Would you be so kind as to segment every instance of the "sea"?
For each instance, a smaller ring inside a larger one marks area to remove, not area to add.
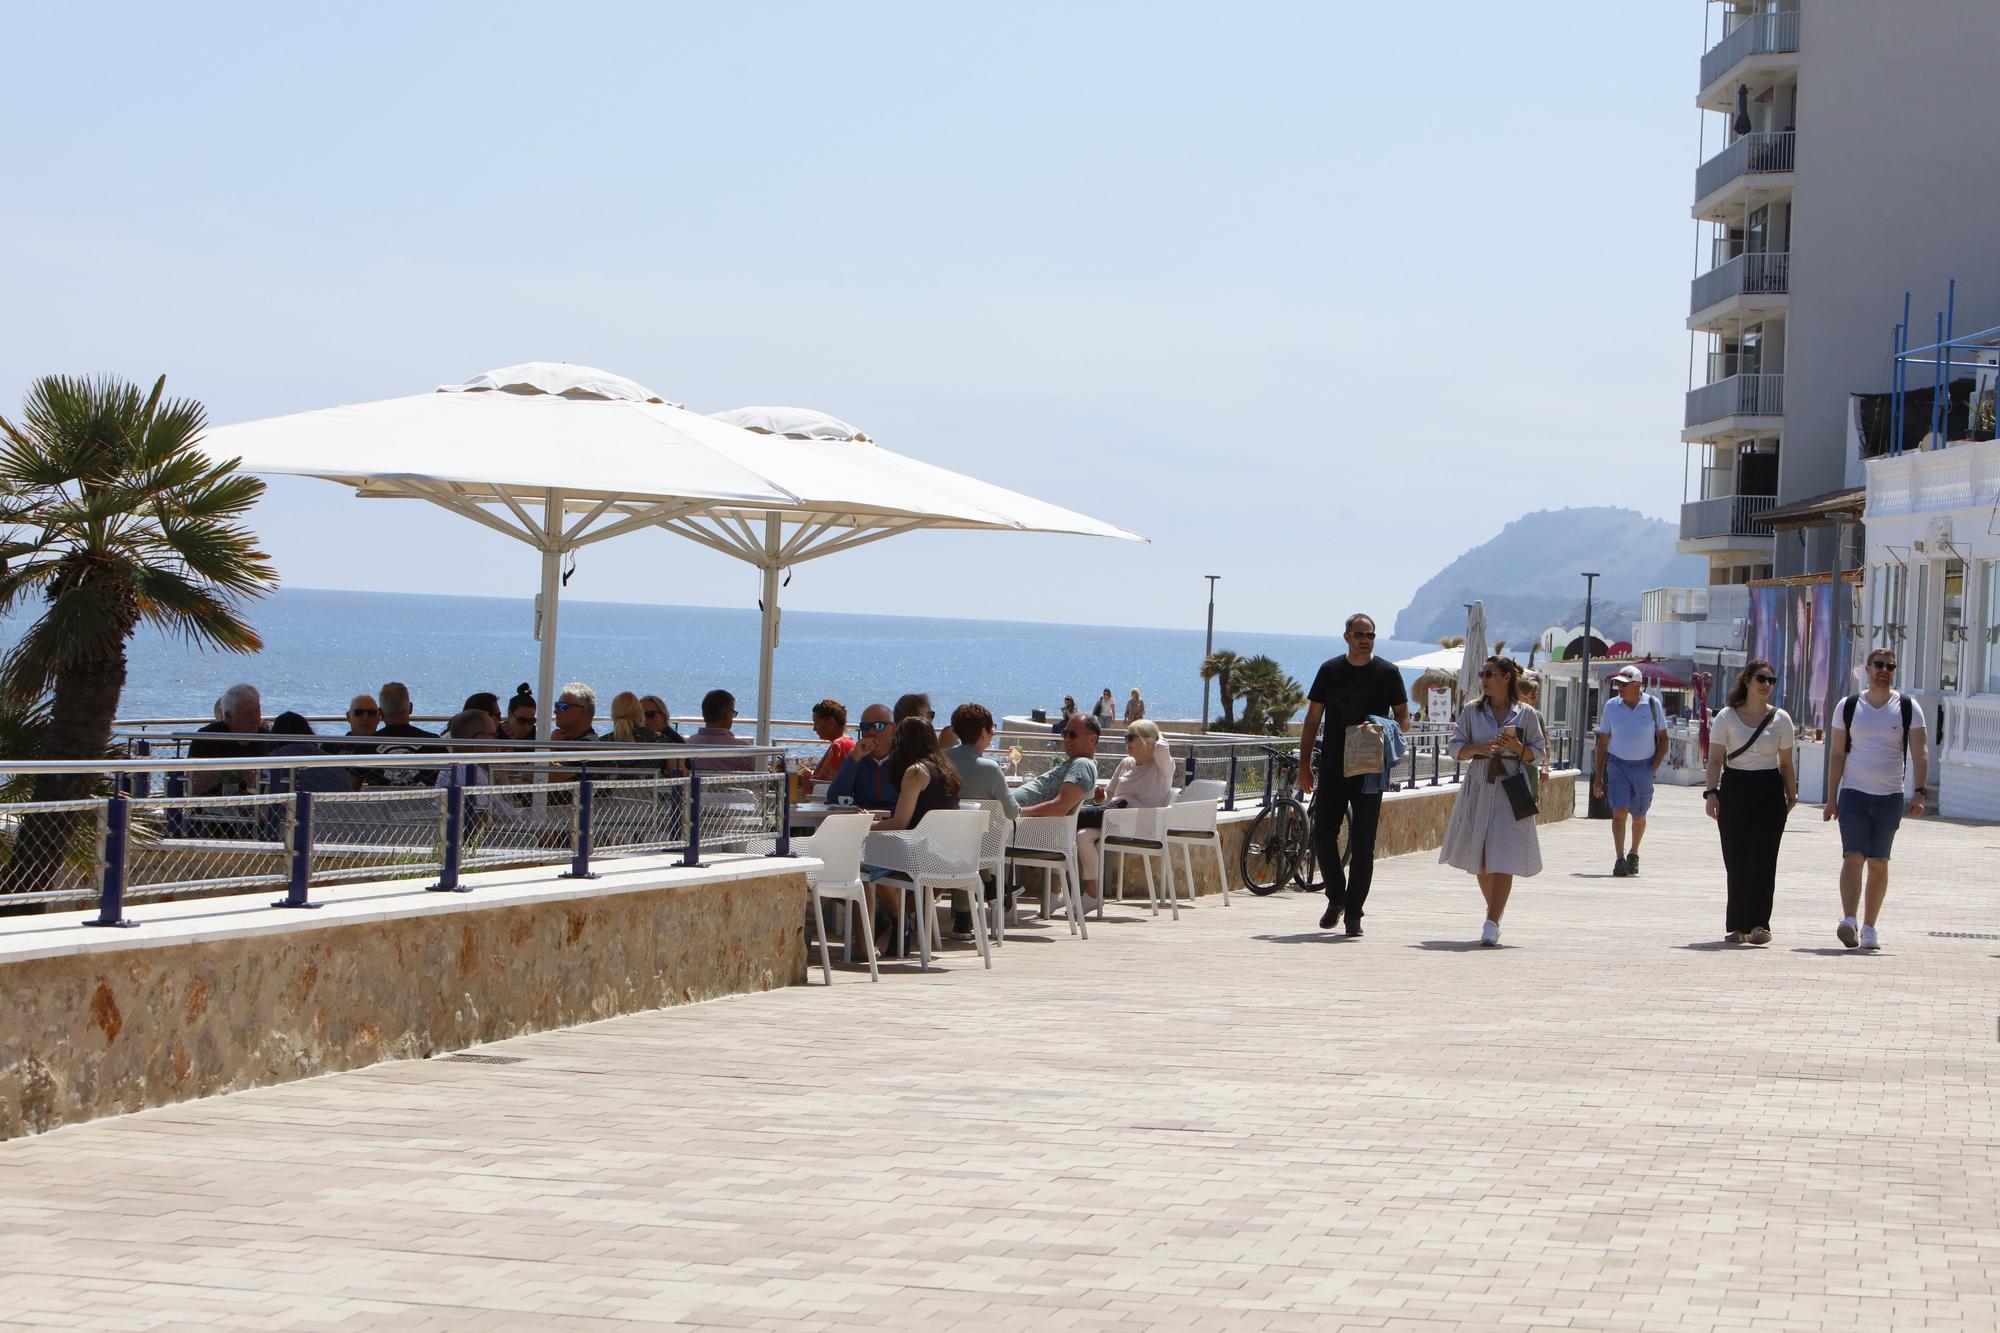
[[[286,589],[251,604],[249,617],[264,641],[262,652],[247,656],[195,649],[143,627],[130,646],[121,718],[208,718],[222,689],[239,680],[259,686],[266,718],[288,709],[311,715],[340,715],[351,697],[397,679],[409,685],[418,714],[449,714],[471,693],[490,690],[504,699],[536,677],[532,599]],[[1058,710],[1066,693],[1086,710],[1108,686],[1122,711],[1130,689],[1138,687],[1154,718],[1201,717],[1203,629],[1155,629],[847,614],[787,609],[775,663],[774,716],[802,720],[822,697],[842,700],[851,710],[910,691],[927,691],[941,715],[960,702],[981,701],[997,715]],[[755,610],[564,601],[560,615],[558,681],[582,680],[598,690],[601,717],[617,690],[659,694],[675,715],[696,713],[702,694],[717,686],[732,690],[745,717],[755,714],[759,620]],[[1233,631],[1216,634],[1216,648],[1272,656],[1305,686],[1323,661],[1345,650],[1340,638]],[[1377,651],[1394,660],[1430,651],[1437,645],[1384,639]],[[19,617],[0,625],[0,637],[10,642],[20,629]]]

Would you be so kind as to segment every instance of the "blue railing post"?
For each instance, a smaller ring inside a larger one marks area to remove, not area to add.
[[[109,797],[105,809],[100,906],[99,916],[85,925],[105,927],[132,927],[139,924],[124,918],[123,909],[127,880],[129,844],[129,799],[121,793]]]
[[[683,863],[687,867],[700,867],[699,856],[701,810],[701,779],[699,770],[690,766],[689,776],[687,822],[688,840]]]
[[[444,818],[439,881],[428,889],[435,892],[470,892],[469,886],[461,884],[462,855],[465,832],[464,789],[463,785],[464,765],[453,764],[450,771],[450,779],[444,790]]]
[[[313,793],[307,790],[293,792],[287,836],[288,844],[288,877],[286,897],[273,903],[274,907],[316,909],[322,905],[309,900],[313,842]]]
[[[791,806],[791,774],[782,767],[782,760],[779,771],[780,783],[780,818],[776,841],[775,854],[780,857],[792,857],[789,825]]]
[[[590,870],[590,853],[593,830],[593,785],[586,771],[579,775],[574,810],[574,842],[571,869],[560,878],[592,879],[598,876]]]
[[[165,833],[168,838],[180,838],[185,836],[186,808],[175,806],[165,810]],[[183,772],[169,772],[166,778],[166,794],[168,798],[184,798],[187,794],[187,778]]]
[[[1265,766],[1265,778],[1262,805],[1267,808],[1272,804],[1272,796],[1274,776],[1277,759],[1277,755],[1267,754]]]
[[[1222,809],[1229,811],[1235,810],[1235,799],[1238,776],[1238,754],[1236,748],[1232,743],[1229,751],[1227,788]]]
[[[1186,761],[1186,773],[1184,785],[1190,785],[1196,780],[1197,768],[1197,759],[1192,747]]]
[[[152,775],[149,771],[133,775],[134,787],[138,796],[149,798],[152,794]],[[142,759],[151,757],[151,742],[140,738],[135,747],[137,756]]]
[[[1433,765],[1430,786],[1434,788],[1440,785],[1440,775],[1441,753],[1444,740],[1440,736],[1432,747]]]

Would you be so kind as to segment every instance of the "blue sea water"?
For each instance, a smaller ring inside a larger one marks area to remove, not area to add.
[[[259,685],[267,718],[286,708],[310,714],[340,714],[351,696],[396,678],[409,684],[418,713],[449,713],[474,691],[492,690],[504,699],[537,672],[531,600],[288,589],[253,604],[250,615],[266,646],[254,657],[196,651],[143,629],[131,645],[121,717],[207,717],[221,689],[239,679]],[[1087,709],[1106,685],[1122,707],[1130,689],[1138,686],[1154,718],[1199,718],[1203,630],[1142,629],[786,611],[775,666],[774,704],[778,718],[803,718],[821,697],[840,698],[851,709],[910,690],[927,690],[942,713],[961,701],[982,701],[997,714],[1058,708],[1066,692]],[[561,606],[558,679],[590,682],[604,701],[620,689],[660,694],[675,714],[696,713],[701,694],[718,685],[733,691],[745,716],[755,711],[758,617],[753,610],[578,602]],[[1217,635],[1217,646],[1243,654],[1268,653],[1306,685],[1321,662],[1344,649],[1339,638],[1233,632]],[[1392,658],[1413,656],[1436,646],[1384,639],[1379,651]]]

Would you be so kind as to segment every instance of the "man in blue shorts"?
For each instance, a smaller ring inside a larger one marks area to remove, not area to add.
[[[1878,647],[1868,654],[1868,689],[1842,699],[1829,714],[1829,768],[1827,786],[1834,795],[1824,806],[1823,819],[1839,821],[1843,856],[1840,882],[1843,916],[1835,932],[1846,948],[1879,949],[1876,921],[1886,896],[1890,851],[1903,815],[1922,816],[1928,764],[1927,739],[1923,710],[1891,686],[1898,663],[1892,649]],[[1905,778],[1914,777],[1910,795],[1905,796]],[[1862,900],[1864,866],[1866,898]],[[1863,916],[1857,928],[1857,909]]]
[[[1593,795],[1608,799],[1613,811],[1612,828],[1615,856],[1612,874],[1616,877],[1630,877],[1639,874],[1639,850],[1653,797],[1655,775],[1668,750],[1669,737],[1663,710],[1656,698],[1645,693],[1642,672],[1629,664],[1608,678],[1618,695],[1606,703],[1596,733]],[[1631,832],[1631,851],[1625,851],[1628,820]]]

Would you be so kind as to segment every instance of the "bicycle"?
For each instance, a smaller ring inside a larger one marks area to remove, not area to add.
[[[1317,871],[1309,811],[1297,792],[1298,754],[1268,746],[1263,747],[1273,768],[1270,790],[1274,793],[1251,826],[1241,851],[1240,866],[1243,881],[1251,892],[1260,896],[1271,894],[1288,883],[1303,892],[1316,888]],[[1342,866],[1349,861],[1348,828],[1343,820],[1337,839]]]

